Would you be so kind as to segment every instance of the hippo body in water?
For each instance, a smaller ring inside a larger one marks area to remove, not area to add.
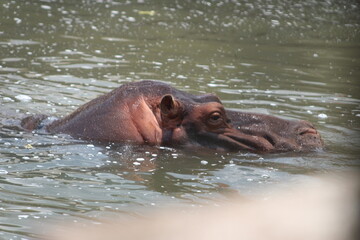
[[[212,94],[198,95],[193,95],[176,89],[167,84],[153,81],[140,81],[126,84],[85,104],[69,115],[44,126],[45,130],[50,133],[65,133],[77,138],[102,142],[113,142],[173,146],[199,146],[230,151],[274,152],[295,151],[307,151],[320,148],[324,145],[320,136],[311,123],[300,120],[287,120],[263,114],[249,113],[226,110],[218,97]],[[22,127],[28,130],[37,129],[41,123],[48,116],[38,115],[28,117],[22,120]]]

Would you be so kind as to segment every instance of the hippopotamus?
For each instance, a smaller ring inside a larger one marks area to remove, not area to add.
[[[289,120],[263,114],[226,110],[218,97],[213,94],[195,95],[178,90],[166,83],[154,81],[140,81],[125,84],[104,95],[98,97],[83,105],[72,113],[65,117],[46,124],[48,117],[44,115],[29,116],[22,120],[21,126],[25,129],[31,131],[41,127],[50,134],[64,133],[76,138],[106,143],[124,143],[157,145],[175,147],[195,146],[227,151],[274,152],[297,151],[307,151],[322,148],[323,142],[319,133],[310,122],[302,120]]]

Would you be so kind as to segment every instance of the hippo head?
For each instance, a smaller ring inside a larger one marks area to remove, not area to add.
[[[163,131],[163,144],[182,145],[198,145],[216,149],[231,150],[244,150],[256,152],[307,151],[323,147],[323,143],[319,134],[313,126],[308,121],[287,120],[267,115],[254,113],[248,113],[225,110],[219,98],[214,95],[209,95],[197,96],[196,102],[185,102],[175,98],[171,95],[166,95],[161,98],[160,107],[161,123]]]

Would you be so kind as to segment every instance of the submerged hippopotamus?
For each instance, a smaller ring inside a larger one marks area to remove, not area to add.
[[[257,152],[307,151],[323,147],[323,143],[319,134],[310,122],[305,121],[287,120],[263,114],[249,113],[226,110],[217,96],[212,94],[198,95],[193,95],[176,89],[167,84],[153,81],[141,81],[126,84],[85,104],[69,115],[44,126],[45,130],[50,133],[65,133],[77,138],[102,142],[114,142],[172,146],[201,146],[216,149],[235,151],[243,150]],[[48,116],[38,115],[28,117],[22,120],[22,127],[28,130],[37,129]]]

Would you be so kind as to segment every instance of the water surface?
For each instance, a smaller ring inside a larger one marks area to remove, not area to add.
[[[142,214],[144,209],[158,209],[172,204],[197,207],[206,204],[216,204],[234,194],[245,196],[257,194],[267,195],[266,187],[276,184],[285,185],[316,174],[358,168],[360,148],[360,70],[360,4],[356,1],[284,1],[278,0],[260,1],[139,1],[73,1],[67,0],[37,1],[3,0],[0,5],[0,117],[1,121],[0,144],[0,239],[33,239],[37,227],[53,221],[87,221],[91,223],[104,216],[130,217]],[[227,108],[270,114],[285,118],[302,119],[313,122],[322,135],[326,146],[326,150],[308,153],[256,154],[243,152],[235,153],[191,151],[159,147],[100,145],[73,139],[64,135],[46,135],[25,132],[15,127],[21,117],[36,113],[41,113],[59,117],[67,114],[88,101],[125,83],[145,79],[164,81],[179,89],[198,94],[209,92],[216,93]]]

